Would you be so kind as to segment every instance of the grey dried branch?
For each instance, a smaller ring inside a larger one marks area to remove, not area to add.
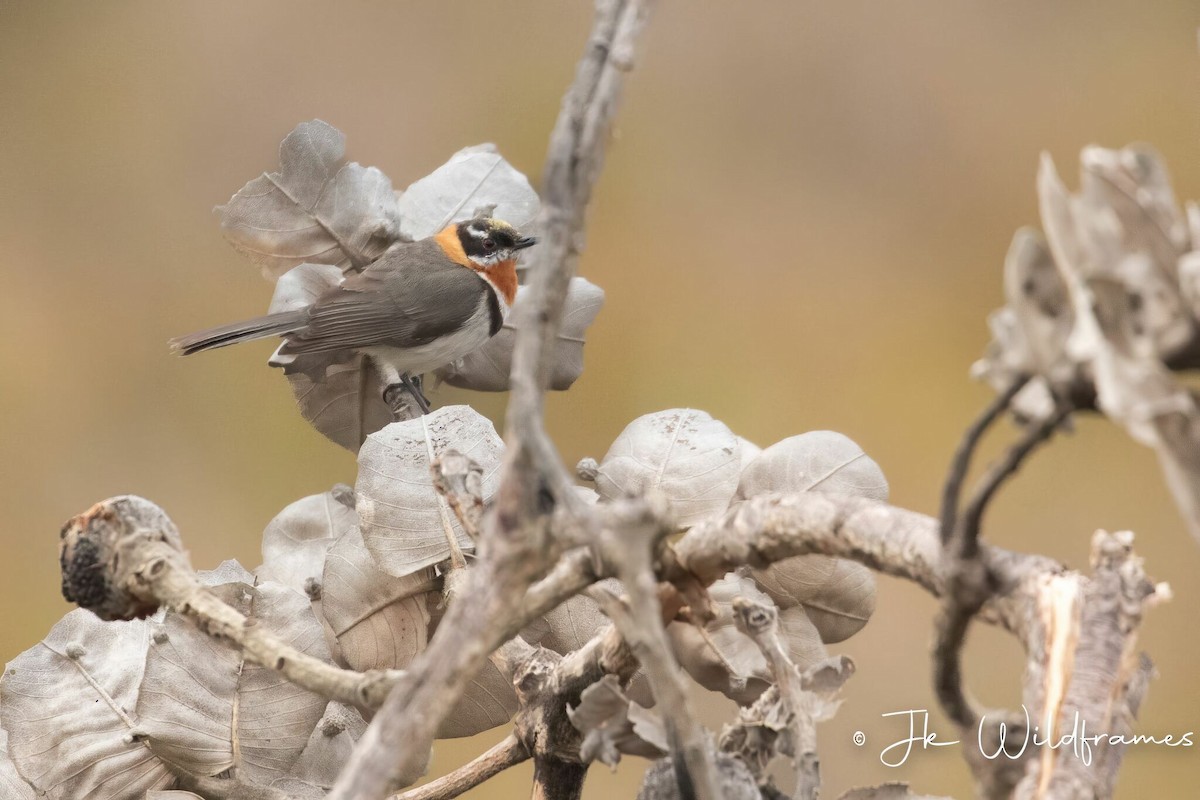
[[[278,789],[251,784],[237,780],[193,775],[177,771],[177,781],[180,788],[197,794],[206,800],[298,800],[285,792]]]
[[[464,530],[472,540],[478,540],[484,508],[483,468],[465,455],[456,450],[448,450],[434,460],[431,467],[434,478],[434,487],[452,509]],[[452,549],[452,567],[466,566],[455,539]]]
[[[816,746],[816,721],[810,710],[811,703],[807,702],[799,671],[788,656],[779,636],[778,614],[775,608],[738,597],[734,602],[735,619],[740,630],[753,639],[765,656],[772,672],[782,702],[789,713],[787,719],[791,753],[796,772],[796,788],[794,796],[798,800],[815,800],[819,792],[820,784],[819,761]]]
[[[501,741],[468,763],[441,777],[413,789],[392,796],[389,800],[449,800],[462,794],[494,777],[504,770],[528,760],[530,756],[526,748],[512,733]]]
[[[605,560],[612,563],[629,597],[629,606],[610,600],[601,604],[645,670],[658,706],[661,710],[681,797],[714,800],[719,798],[717,779],[708,752],[711,745],[707,735],[691,713],[679,666],[673,655],[666,635],[657,589],[658,581],[653,569],[652,539],[635,527],[622,527],[610,531],[600,544]]]
[[[1054,560],[980,544],[978,562],[995,580],[996,591],[983,604],[978,617],[1014,633],[1027,652],[1022,699],[1030,717],[1015,725],[1012,715],[989,719],[984,733],[985,748],[994,747],[997,722],[1007,723],[1010,738],[1036,723],[1045,731],[1067,725],[1077,709],[1081,718],[1111,720],[1116,734],[1129,732],[1147,683],[1148,666],[1135,655],[1137,630],[1144,610],[1170,597],[1167,587],[1150,583],[1132,549],[1132,535],[1097,532],[1093,544],[1093,574],[1089,577],[1069,570]],[[887,574],[912,580],[942,599],[950,589],[951,565],[946,563],[937,520],[877,502],[818,493],[754,498],[720,518],[692,528],[675,546],[676,560],[663,577],[684,569],[703,581],[711,581],[737,564],[762,565],[795,555],[816,553],[852,559]],[[1020,782],[1023,798],[1036,796],[1034,770],[1050,770],[1071,788],[1060,794],[1040,795],[1069,798],[1110,797],[1122,750],[1115,747],[1102,775],[1074,762],[1070,754],[1047,750],[1049,762],[1041,767],[1028,751],[1024,760],[987,760],[980,756],[973,762],[980,795],[990,799],[1009,798]],[[1086,609],[1082,615],[1066,613],[1071,607]],[[1067,681],[1067,673],[1088,678]],[[1052,696],[1048,687],[1059,687]]]
[[[413,662],[404,680],[399,682],[370,726],[330,796],[330,800],[372,799],[414,781],[436,729],[468,681],[494,648],[510,637],[497,638],[515,621],[528,588],[551,568],[558,549],[551,546],[547,522],[554,505],[583,506],[573,495],[571,482],[544,430],[541,405],[570,280],[575,271],[576,241],[582,229],[585,208],[597,179],[623,76],[629,68],[634,45],[648,12],[650,0],[598,0],[591,39],[552,135],[545,172],[543,234],[530,268],[532,301],[518,320],[507,422],[508,445],[495,510],[485,522],[479,562],[468,576],[471,608],[454,603],[427,650]]]
[[[356,672],[344,670],[300,652],[216,597],[197,577],[187,560],[177,529],[163,510],[149,501],[136,496],[122,496],[103,501],[68,522],[61,533],[60,552],[65,597],[105,619],[130,619],[149,615],[162,606],[173,609],[209,635],[232,642],[243,649],[246,656],[300,686],[333,700],[365,708],[377,708],[400,673],[389,671]]]

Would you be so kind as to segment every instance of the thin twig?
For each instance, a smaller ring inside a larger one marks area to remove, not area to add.
[[[1031,425],[1023,434],[987,472],[960,519],[954,526],[955,534],[945,547],[948,588],[938,620],[934,652],[934,688],[940,704],[949,718],[965,729],[977,727],[978,715],[963,688],[961,652],[971,620],[995,590],[995,581],[978,557],[980,522],[987,505],[1004,481],[1015,473],[1028,455],[1054,433],[1071,412],[1070,406],[1060,404],[1050,416],[1036,425]]]
[[[529,759],[529,754],[525,747],[513,734],[509,734],[506,738],[470,762],[441,777],[415,788],[393,796],[388,800],[450,800],[483,783],[505,770]]]
[[[1005,390],[996,396],[972,423],[968,426],[952,458],[943,489],[940,515],[942,543],[948,543],[954,534],[958,516],[958,505],[962,485],[965,480],[972,456],[984,434],[998,417],[1006,410],[1015,397],[1031,378],[1023,374],[1015,377]]]
[[[981,519],[988,504],[1001,485],[1018,470],[1026,458],[1041,444],[1047,441],[1060,427],[1073,411],[1072,406],[1060,404],[1051,415],[1037,424],[1029,427],[1017,442],[1012,445],[1001,460],[988,469],[962,515],[961,530],[959,534],[958,554],[959,558],[973,558],[978,550],[978,539]]]

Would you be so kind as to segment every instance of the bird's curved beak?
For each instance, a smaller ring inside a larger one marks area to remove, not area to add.
[[[520,250],[528,248],[536,244],[538,240],[536,237],[526,236],[517,239],[513,246],[513,250]]]

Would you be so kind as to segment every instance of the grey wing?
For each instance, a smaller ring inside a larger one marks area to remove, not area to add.
[[[377,262],[362,273],[348,277],[341,286],[323,295],[310,307],[308,325],[287,336],[281,352],[285,354],[313,353],[381,345],[403,348],[419,346],[460,330],[476,314],[488,291],[485,281],[470,269],[434,260],[432,266],[403,261],[390,264]]]

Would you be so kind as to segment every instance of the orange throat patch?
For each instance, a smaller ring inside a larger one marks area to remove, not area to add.
[[[465,254],[458,236],[457,225],[450,225],[434,236],[435,240],[446,256],[456,263],[477,272],[494,287],[507,306],[511,308],[515,300],[518,282],[515,259],[505,260],[486,268],[474,262]]]

